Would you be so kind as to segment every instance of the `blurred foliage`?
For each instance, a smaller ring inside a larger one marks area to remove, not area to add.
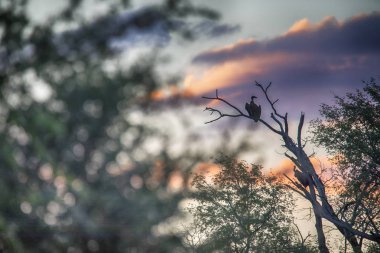
[[[375,79],[371,79],[362,90],[358,90],[354,93],[349,93],[344,97],[335,96],[336,104],[331,106],[326,104],[322,105],[321,110],[322,119],[314,120],[311,125],[315,143],[323,147],[328,151],[335,166],[332,171],[333,182],[333,186],[338,195],[334,202],[336,206],[337,213],[342,219],[361,231],[378,233],[380,228],[380,197],[379,193],[380,189],[380,88]],[[361,237],[360,244],[361,246],[363,241]]]
[[[276,182],[276,177],[263,175],[261,166],[254,164],[250,166],[226,156],[220,156],[217,161],[220,166],[220,170],[212,180],[199,173],[193,179],[194,192],[192,196],[195,202],[189,210],[194,216],[194,223],[191,230],[186,234],[186,243],[193,252],[301,252],[317,252],[316,247],[310,245],[306,238],[298,237],[297,232],[293,226],[290,206],[294,203],[291,195],[284,186]]]
[[[157,51],[162,45],[153,45],[150,53],[127,66],[120,63],[126,48],[114,46],[114,42],[126,39],[134,32],[154,31],[158,26],[164,34],[178,34],[185,38],[197,38],[186,24],[188,18],[214,19],[219,16],[211,10],[194,6],[188,1],[168,1],[132,12],[125,12],[129,6],[128,1],[99,1],[108,5],[103,14],[88,19],[84,16],[85,4],[80,0],[68,0],[65,7],[40,22],[34,21],[28,12],[31,3],[26,0],[0,1],[0,171],[0,246],[3,252],[179,252],[183,245],[177,236],[155,234],[153,228],[178,212],[178,203],[184,198],[181,192],[173,191],[169,184],[174,172],[186,173],[199,158],[199,154],[185,153],[174,158],[168,153],[166,144],[169,136],[144,123],[145,114],[152,109],[148,98],[151,92],[160,88],[160,81],[154,67],[160,63]],[[158,154],[152,156],[143,146],[152,138],[161,143]],[[40,10],[30,10],[37,15]]]
[[[376,253],[380,252],[380,246],[378,244],[374,243],[370,243],[366,251],[366,253]]]

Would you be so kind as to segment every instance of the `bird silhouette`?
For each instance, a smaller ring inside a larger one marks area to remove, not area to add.
[[[245,108],[251,118],[256,122],[260,119],[261,113],[261,106],[254,103],[254,99],[258,97],[255,96],[251,96],[251,100],[249,104],[247,103],[245,104]]]
[[[296,170],[296,166],[295,165],[293,169],[294,171],[294,175],[302,185],[306,188],[308,185],[309,187],[309,182],[308,178],[304,173],[297,169]]]

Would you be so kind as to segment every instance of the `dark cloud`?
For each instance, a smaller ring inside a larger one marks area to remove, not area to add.
[[[213,20],[206,20],[196,25],[193,29],[195,31],[201,35],[212,38],[223,36],[235,33],[239,31],[240,31],[241,27],[238,25],[220,24],[217,22]]]
[[[287,34],[268,41],[248,41],[239,43],[229,48],[205,52],[197,56],[193,60],[194,63],[205,63],[212,64],[239,59],[245,57],[250,57],[260,54],[279,52],[286,53],[297,53],[317,55],[321,54],[326,55],[337,54],[341,55],[364,54],[380,54],[380,34],[378,30],[380,26],[380,12],[374,12],[373,14],[358,16],[340,24],[335,18],[328,18],[315,27],[306,28],[302,30],[287,33]]]
[[[223,36],[225,35],[234,33],[240,31],[241,27],[238,25],[233,25],[224,24],[220,25],[213,26],[209,33],[211,37],[216,37]]]

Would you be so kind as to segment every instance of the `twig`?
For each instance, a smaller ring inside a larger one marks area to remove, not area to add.
[[[216,90],[216,97],[209,97],[203,96],[202,98],[206,99],[217,100],[221,101],[233,108],[238,112],[240,113],[240,116],[244,116],[245,117],[250,118],[249,115],[244,114],[240,109],[230,103],[224,99],[219,97],[218,94],[218,90]]]
[[[227,114],[223,113],[219,110],[213,108],[207,107],[206,107],[204,111],[208,111],[212,112],[209,114],[211,115],[215,112],[219,114],[220,115],[216,118],[212,120],[205,122],[205,124],[211,123],[218,120],[223,117],[235,117],[246,116],[244,115],[238,114],[232,115],[234,114]]]
[[[269,89],[272,84],[272,82],[270,82],[268,86],[265,88],[264,89],[263,85],[256,81],[255,82],[256,86],[258,86],[263,92],[267,100],[271,106],[272,109],[275,114],[275,115],[279,117],[285,121],[286,119],[286,117],[278,113],[274,105],[280,100],[278,99],[276,99],[276,100],[272,102],[273,101],[269,98],[268,91]]]

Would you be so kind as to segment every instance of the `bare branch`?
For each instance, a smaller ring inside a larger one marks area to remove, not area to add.
[[[281,133],[284,133],[284,130],[281,122],[277,119],[273,113],[271,113],[271,117],[279,126],[281,130]]]
[[[301,140],[303,139],[301,139],[302,133],[302,126],[303,128],[305,114],[302,111],[300,118],[298,128],[297,141],[298,139],[298,147],[301,148],[302,148],[302,144]]]
[[[262,123],[268,128],[272,131],[280,135],[281,135],[281,131],[279,131],[274,128],[269,124],[265,121],[261,119],[258,120]]]
[[[228,105],[234,109],[241,114],[240,115],[240,116],[244,116],[248,118],[250,118],[249,115],[244,114],[241,110],[224,99],[219,97],[218,94],[218,90],[216,90],[216,97],[208,97],[204,96],[201,98],[213,100],[218,100],[223,102]]]
[[[284,121],[285,127],[285,133],[288,134],[288,122],[287,118],[288,116],[288,112],[287,114],[286,112]]]
[[[304,145],[303,143],[302,148],[305,148],[307,144],[309,141],[307,138],[304,142]]]
[[[271,106],[272,109],[276,116],[277,116],[285,121],[286,117],[278,113],[274,105],[280,100],[278,99],[276,99],[276,100],[272,102],[273,101],[269,98],[268,91],[272,83],[270,82],[268,86],[265,88],[264,89],[263,85],[256,81],[255,82],[256,86],[258,86],[263,92],[265,96],[267,101],[268,101]]]
[[[246,116],[244,115],[238,114],[232,115],[234,114],[227,114],[223,113],[219,110],[213,108],[207,107],[206,107],[204,111],[208,111],[212,112],[209,114],[211,115],[215,112],[219,114],[220,115],[216,118],[212,120],[205,122],[205,124],[211,123],[218,120],[223,117],[237,117]]]
[[[291,156],[285,152],[285,154],[284,155],[292,161],[296,166],[300,168],[301,166],[299,162],[298,163],[297,159]]]
[[[215,109],[216,108],[207,107],[204,109],[211,112],[211,114],[215,112],[219,114],[219,116],[215,119],[209,121],[204,123],[207,124],[216,121],[222,118],[223,117],[245,117],[250,119],[253,120],[249,115],[245,114],[237,107],[233,105],[229,102],[218,95],[218,90],[216,90],[215,95],[215,97],[210,97],[204,96],[201,98],[212,100],[217,100],[222,102],[226,104],[232,108],[237,111],[238,114],[227,114],[223,113],[219,110]],[[273,127],[268,123],[262,119],[259,119],[259,122],[263,123],[264,125],[272,131],[280,135],[281,135],[281,131],[278,130]]]
[[[282,174],[297,188],[292,187],[291,185],[287,184],[284,186],[286,187],[297,193],[303,197],[307,199],[310,199],[310,194],[298,183],[293,180],[285,174]]]
[[[268,90],[272,84],[272,83],[271,81],[265,89],[265,92],[268,92]],[[258,82],[254,81],[256,82],[256,85],[258,85]],[[261,84],[260,83],[260,85],[261,85]]]
[[[361,202],[361,206],[362,206],[369,221],[376,233],[379,234],[380,232],[375,223],[373,219],[373,217],[371,217],[371,213],[369,209],[362,203]],[[374,217],[376,217],[375,215]]]
[[[287,184],[286,183],[285,187],[295,192],[303,197],[303,198],[308,199],[302,192],[291,186]]]

